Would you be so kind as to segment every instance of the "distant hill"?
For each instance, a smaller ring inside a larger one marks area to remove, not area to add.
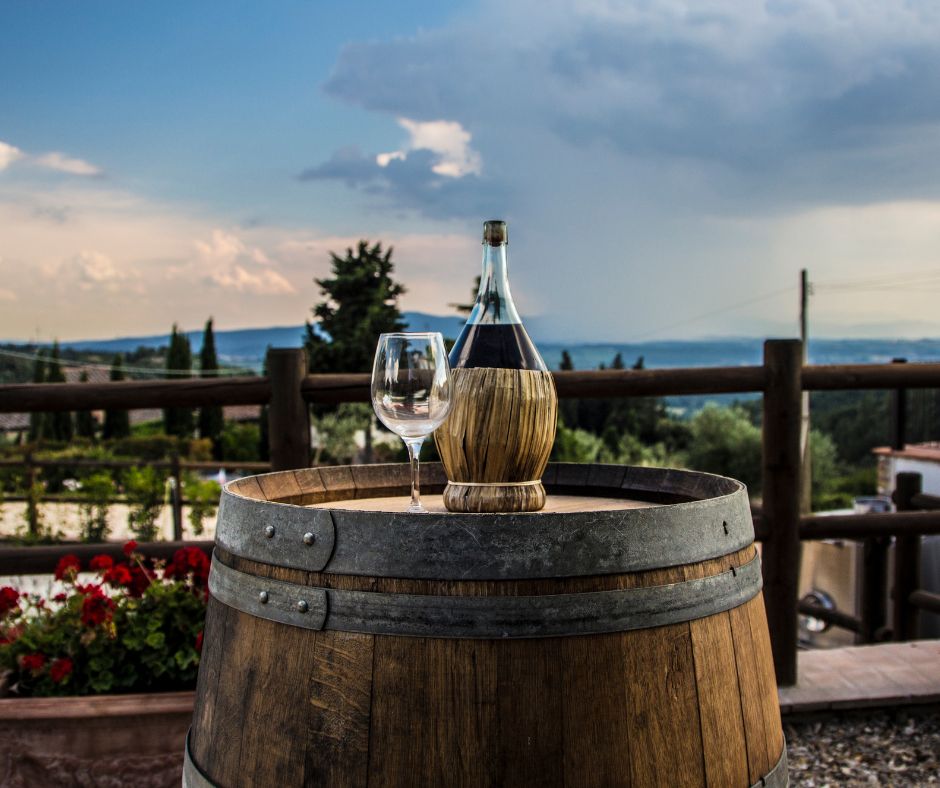
[[[725,366],[760,364],[762,355],[763,338],[725,338],[618,343],[614,342],[570,344],[541,341],[539,337],[539,322],[532,321],[534,338],[547,364],[554,369],[560,364],[562,349],[570,351],[576,369],[591,369],[603,364],[609,365],[617,353],[621,353],[626,366],[632,366],[641,355],[647,368],[668,367]],[[818,339],[810,341],[809,362],[820,364],[853,363],[885,363],[898,356],[913,361],[940,361],[940,339]],[[304,326],[291,326],[215,331],[217,351],[223,363],[248,366],[259,370],[267,347],[299,347],[303,342]],[[141,347],[159,347],[168,344],[168,334],[63,343],[68,348],[109,352],[129,352]],[[456,338],[463,325],[463,320],[455,316],[441,316],[418,312],[407,312],[402,315],[411,331],[439,331],[446,337]],[[194,351],[198,352],[201,341],[201,331],[188,332]]]
[[[260,368],[267,347],[298,347],[303,344],[305,329],[304,325],[215,331],[216,350],[221,362],[228,364]],[[114,339],[73,341],[62,343],[63,347],[84,351],[95,351],[112,353],[133,351],[140,347],[154,348],[168,345],[169,334],[143,336],[123,337]],[[439,316],[416,312],[406,312],[403,316],[410,331],[438,331],[449,337],[456,338],[465,321],[457,317]],[[202,342],[202,330],[186,332],[196,354]]]

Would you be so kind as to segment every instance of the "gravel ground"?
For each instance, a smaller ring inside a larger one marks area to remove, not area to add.
[[[791,786],[822,788],[848,786],[940,786],[940,709],[925,712],[855,713],[814,720],[785,722]]]

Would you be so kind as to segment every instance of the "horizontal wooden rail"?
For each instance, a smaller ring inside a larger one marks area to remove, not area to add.
[[[915,607],[925,611],[940,615],[940,594],[933,593],[923,590],[916,590],[909,595],[909,603]]]
[[[270,381],[263,377],[240,376],[223,378],[197,378],[177,380],[125,381],[102,383],[71,383],[17,384],[0,386],[0,413],[17,412],[46,412],[109,409],[142,409],[172,407],[198,407],[208,405],[259,405],[268,403],[271,396]]]
[[[940,496],[921,493],[913,496],[911,500],[911,504],[915,509],[931,511],[940,510]]]
[[[0,467],[22,467],[27,464],[40,468],[82,467],[91,468],[126,468],[146,466],[161,469],[172,469],[174,465],[173,461],[162,460],[156,461],[144,459],[118,459],[102,460],[91,458],[38,459],[34,457],[28,461],[22,458],[0,458]],[[183,470],[209,470],[228,469],[261,472],[270,471],[271,466],[269,462],[247,461],[181,461],[178,466]]]
[[[802,373],[802,385],[804,390],[893,389],[902,388],[940,388],[940,363],[909,363],[903,364],[813,365],[804,367]]]
[[[807,601],[800,601],[798,607],[800,613],[811,616],[832,625],[857,633],[861,632],[862,628],[862,624],[861,620],[855,617],[837,610],[833,610]]]
[[[800,517],[800,540],[837,539],[859,539],[878,536],[907,536],[940,534],[940,512],[903,512],[821,516],[811,515]]]
[[[104,554],[115,560],[124,559],[123,543],[109,542],[96,544],[74,543],[20,547],[0,547],[0,576],[9,576],[47,574],[53,573],[59,560],[66,555],[75,555],[80,559],[84,569],[93,556]],[[176,551],[183,547],[197,547],[210,556],[214,545],[212,540],[195,541],[151,542],[138,544],[137,551],[148,557],[164,560],[171,558]]]
[[[266,405],[271,399],[271,383],[266,377],[239,376],[214,379],[199,378],[149,381],[126,381],[103,383],[19,384],[0,386],[0,412],[39,412],[110,409],[134,409],[215,405]],[[553,373],[559,395],[566,398],[600,398],[628,396],[668,396],[760,392],[765,388],[766,372],[763,366],[668,368],[640,370],[557,371]],[[802,367],[802,386],[806,390],[885,388],[940,388],[940,364],[887,364],[883,365],[819,365]],[[308,375],[301,384],[302,395],[309,401],[318,403],[365,402],[369,400],[370,376],[364,373]]]

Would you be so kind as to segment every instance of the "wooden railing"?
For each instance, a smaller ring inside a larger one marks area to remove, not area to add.
[[[907,511],[905,501],[923,504],[927,497],[914,495],[899,501],[899,513],[820,518],[800,515],[800,441],[802,392],[819,390],[940,388],[940,364],[833,365],[803,366],[800,340],[767,340],[762,365],[733,367],[648,370],[569,371],[553,373],[560,397],[601,398],[758,392],[763,394],[763,504],[756,522],[757,536],[763,543],[764,592],[778,682],[785,686],[796,682],[800,541],[842,537],[863,540],[867,547],[896,536],[902,565],[912,567],[912,547],[922,534],[940,533],[940,511]],[[268,377],[176,380],[90,384],[25,384],[0,386],[0,412],[191,407],[213,404],[268,404],[271,466],[274,471],[307,466],[310,462],[308,403],[368,402],[371,378],[366,374],[308,374],[302,349],[277,349],[268,352]],[[909,608],[933,610],[937,603],[933,596],[916,587],[916,574],[909,574],[895,589],[896,638],[911,635]],[[842,624],[869,635],[885,627],[878,614],[866,614],[859,621],[843,615]],[[23,561],[23,548],[0,550],[0,573],[10,573],[12,559]],[[880,556],[870,564],[875,567],[884,566]]]

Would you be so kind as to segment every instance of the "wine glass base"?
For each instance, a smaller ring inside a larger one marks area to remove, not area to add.
[[[406,511],[407,513],[420,514],[425,514],[429,513],[425,507],[419,503],[409,505]]]

